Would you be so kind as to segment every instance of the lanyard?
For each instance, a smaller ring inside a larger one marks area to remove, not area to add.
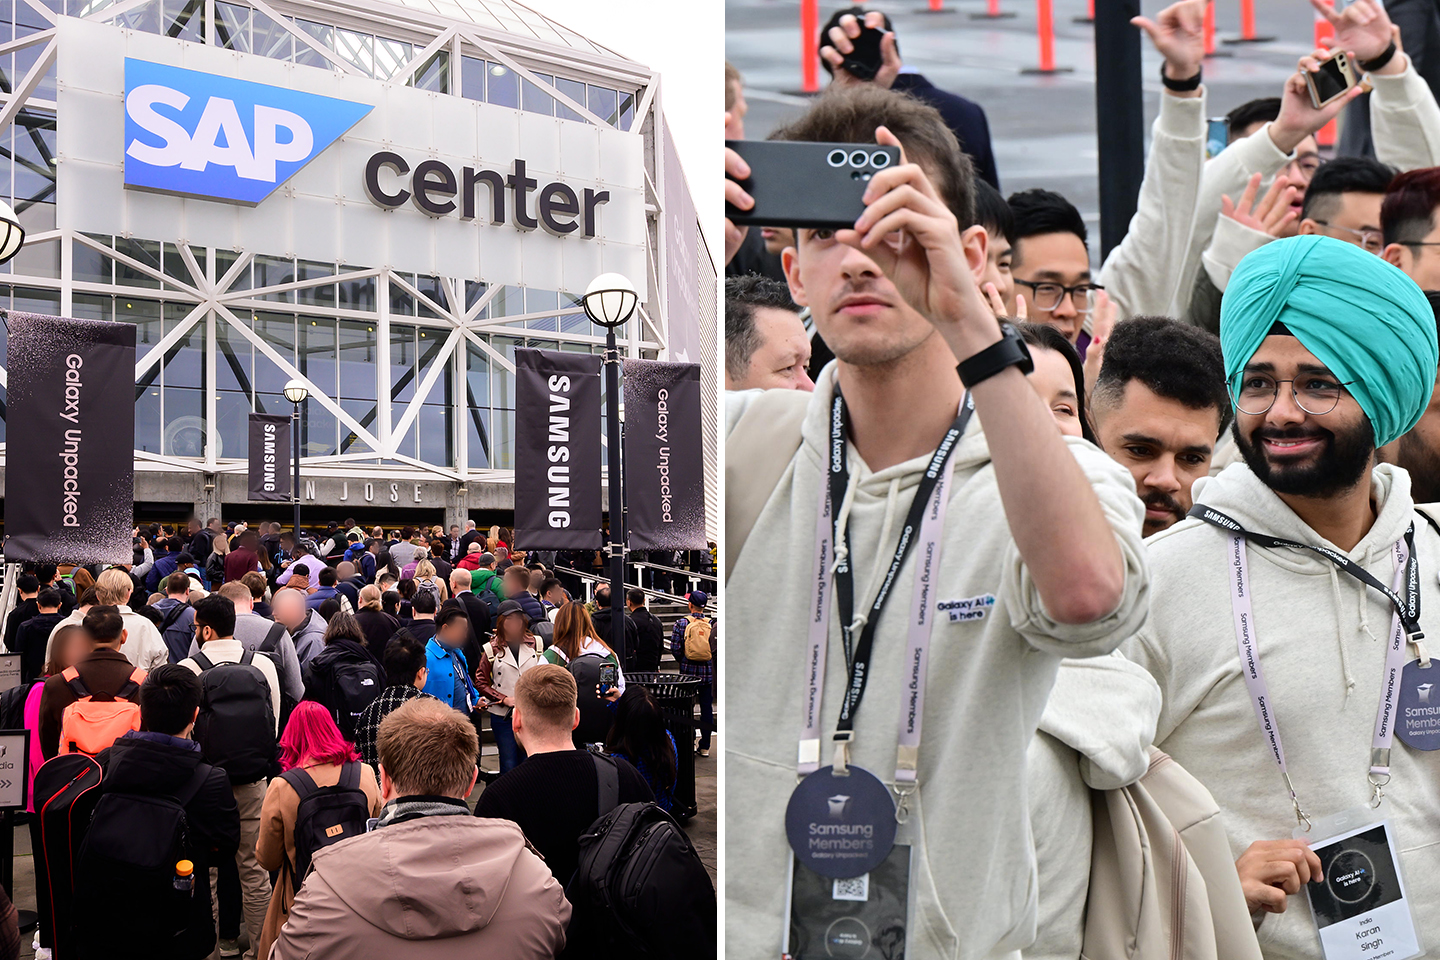
[[[1245,545],[1247,538],[1263,545],[1305,548],[1321,554],[1357,579],[1380,590],[1390,599],[1395,610],[1387,647],[1384,676],[1372,742],[1371,764],[1367,778],[1372,787],[1371,807],[1378,807],[1383,798],[1383,787],[1390,781],[1389,767],[1400,680],[1407,639],[1418,646],[1423,638],[1418,622],[1420,604],[1418,565],[1415,555],[1413,524],[1394,546],[1395,574],[1393,586],[1389,588],[1340,553],[1326,548],[1250,533],[1225,514],[1199,504],[1189,514],[1231,532],[1232,608],[1242,672],[1259,724],[1288,789],[1297,820],[1308,831],[1312,824],[1301,807],[1289,774],[1273,705],[1263,673],[1255,633]],[[1398,592],[1403,586],[1408,594],[1403,601]]]
[[[811,611],[805,670],[806,682],[804,731],[800,744],[797,771],[802,777],[819,769],[821,730],[820,708],[825,674],[832,572],[840,605],[841,629],[848,672],[846,692],[834,738],[836,770],[844,771],[853,734],[853,720],[865,692],[876,627],[900,569],[917,540],[922,543],[921,568],[916,572],[914,598],[917,609],[907,633],[909,673],[902,709],[902,726],[896,780],[903,799],[914,787],[930,629],[933,623],[933,588],[941,550],[949,457],[974,412],[968,394],[961,411],[932,456],[915,494],[888,570],[860,628],[858,644],[854,640],[857,623],[853,609],[853,573],[848,559],[849,535],[845,536],[846,549],[835,558],[835,505],[842,503],[849,479],[845,437],[847,422],[844,401],[837,388],[832,406],[829,485],[817,512],[812,580],[815,596]]]

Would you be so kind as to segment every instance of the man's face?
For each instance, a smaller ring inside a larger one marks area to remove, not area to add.
[[[838,360],[856,366],[882,366],[894,363],[936,337],[939,349],[946,349],[928,320],[908,305],[893,284],[873,260],[855,248],[835,241],[832,230],[799,229],[796,248],[787,250],[783,259],[793,299],[799,304],[810,306],[817,330]]]
[[[1007,312],[1013,316],[1015,285],[1011,270],[1013,253],[1011,244],[1002,233],[987,231],[987,254],[985,270],[980,280],[981,284],[994,283],[1005,305]]]
[[[775,256],[779,256],[785,248],[795,246],[795,232],[792,228],[780,227],[767,227],[760,227],[761,235],[768,253]]]
[[[1177,401],[1157,395],[1138,380],[1130,380],[1117,399],[1097,397],[1092,407],[1097,438],[1103,450],[1130,471],[1146,509],[1142,532],[1147,537],[1182,520],[1193,504],[1191,491],[1194,481],[1208,473],[1220,424],[1220,412],[1214,408],[1193,409]]]
[[[453,539],[458,539],[460,535],[460,528],[457,526],[450,526],[450,537]]]
[[[1300,235],[1320,234],[1354,244],[1372,253],[1380,254],[1384,247],[1380,222],[1380,213],[1384,194],[1348,192],[1316,200],[1314,213],[1317,217],[1307,218],[1299,223]]]
[[[555,606],[562,606],[566,601],[566,596],[563,587],[557,585],[553,587],[545,594],[544,599],[548,602]]]
[[[753,310],[758,345],[752,354],[744,378],[737,381],[726,375],[726,389],[736,390],[753,389],[793,389],[813,391],[814,384],[806,373],[811,353],[810,339],[797,313],[785,309],[757,306]]]
[[[1392,243],[1385,247],[1383,257],[1411,277],[1421,289],[1427,291],[1440,290],[1440,246],[1426,245],[1440,242],[1440,218],[1432,211],[1431,221],[1432,227],[1428,234],[1420,239],[1424,242],[1411,245]]]
[[[1315,414],[1303,410],[1292,391],[1295,387],[1314,392],[1332,391],[1340,380],[1292,336],[1268,335],[1240,375],[1242,394],[1248,385],[1260,386],[1262,376],[1280,381],[1299,380],[1296,384],[1281,381],[1272,406],[1262,414],[1249,414],[1238,408],[1233,430],[1240,451],[1256,476],[1277,493],[1316,498],[1330,497],[1354,487],[1370,468],[1374,451],[1374,429],[1353,397],[1341,387],[1336,405],[1329,413]],[[1301,401],[1317,410],[1329,401],[1317,402],[1301,393]],[[1252,405],[1241,396],[1241,408]]]
[[[1060,296],[1058,303],[1047,304],[1050,309],[1044,309],[1034,288],[1025,284],[1053,284],[1067,287],[1089,283],[1091,279],[1090,263],[1086,246],[1077,235],[1070,233],[1049,233],[1024,238],[1016,243],[1013,256],[1012,269],[1015,285],[1015,294],[1026,298],[1030,320],[1055,326],[1072,344],[1078,339],[1089,305],[1083,300],[1077,305],[1074,296]]]
[[[1378,450],[1377,455],[1382,462],[1387,462],[1406,469],[1410,474],[1412,500],[1417,503],[1429,503],[1440,502],[1440,376],[1437,376],[1437,383],[1428,407],[1415,427],[1396,441]]]
[[[1042,348],[1032,348],[1031,353],[1034,369],[1026,378],[1050,411],[1062,435],[1066,436],[1083,437],[1083,431],[1079,415],[1079,405],[1073,372],[1066,358],[1056,351]]]

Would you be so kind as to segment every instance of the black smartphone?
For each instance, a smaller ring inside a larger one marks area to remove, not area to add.
[[[618,667],[614,664],[607,664],[600,665],[599,672],[599,681],[602,688],[602,692],[607,691],[618,684]]]
[[[753,209],[743,212],[726,203],[726,216],[738,226],[765,226],[840,229],[852,227],[866,207],[861,199],[871,178],[881,170],[900,163],[900,148],[873,144],[858,144],[776,141],[727,141],[727,147],[735,150],[750,166],[751,176],[738,182],[755,201]]]
[[[852,52],[844,57],[842,68],[857,79],[867,81],[874,79],[883,62],[881,47],[884,31],[862,25],[860,36],[851,39]]]

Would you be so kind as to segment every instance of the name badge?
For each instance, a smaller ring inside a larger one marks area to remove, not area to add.
[[[1407,960],[1421,955],[1418,936],[1402,878],[1389,821],[1369,822],[1310,844],[1321,861],[1323,880],[1307,883],[1307,895],[1326,960],[1365,960],[1384,957],[1388,960]],[[1331,825],[1363,819],[1364,810],[1340,815]],[[1316,823],[1317,831],[1327,825]]]
[[[802,780],[790,797],[786,813],[786,828],[789,841],[800,864],[826,877],[844,879],[857,877],[875,870],[887,857],[894,846],[897,827],[895,805],[890,791],[876,776],[851,764],[845,777],[835,775],[832,766],[823,767]]]
[[[1394,731],[1407,746],[1420,750],[1440,750],[1440,668],[1423,669],[1418,658],[1406,664],[1402,670],[1398,703],[1398,720]]]

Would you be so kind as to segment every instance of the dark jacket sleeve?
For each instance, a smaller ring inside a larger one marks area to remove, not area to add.
[[[1197,272],[1191,299],[1184,318],[1185,322],[1218,335],[1219,329],[1220,309],[1223,295],[1211,280],[1203,265]]]
[[[240,825],[237,803],[224,770],[215,767],[187,810],[187,821],[197,850],[209,851],[212,864],[234,856],[240,844]]]
[[[57,756],[64,708],[74,701],[73,693],[61,675],[48,678],[42,691],[39,715],[40,730],[39,731],[42,754],[47,760]]]

